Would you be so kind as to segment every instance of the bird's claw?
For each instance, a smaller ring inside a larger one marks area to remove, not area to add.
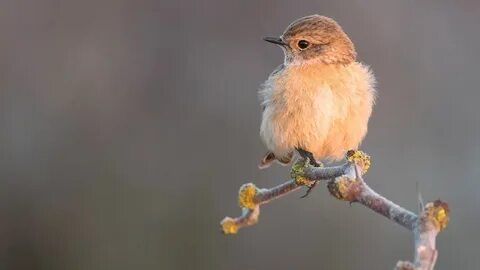
[[[299,198],[306,198],[316,186],[318,183],[318,181],[312,181],[312,182],[309,186],[308,184],[308,188],[305,194]]]
[[[301,159],[295,163],[292,167],[291,172],[291,176],[294,180],[296,185],[303,186],[309,187],[308,188],[306,192],[301,198],[303,198],[307,197],[316,186],[318,183],[318,181],[312,180],[309,179],[304,176],[304,170],[310,166],[312,166],[311,164],[311,160],[307,157],[308,158]]]
[[[304,172],[305,168],[308,168],[310,163],[309,159],[305,159],[301,159],[299,160],[292,166],[290,174],[293,179],[294,179],[295,183],[296,184],[300,186],[310,186],[316,181],[313,181],[309,179],[304,176]]]

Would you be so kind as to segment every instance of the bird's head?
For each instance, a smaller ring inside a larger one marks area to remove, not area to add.
[[[347,64],[355,60],[356,56],[354,45],[339,25],[332,19],[324,16],[316,15],[311,15],[296,20],[289,25],[280,37],[267,37],[263,40],[279,45],[285,53],[285,64],[305,64],[319,61],[328,64]]]

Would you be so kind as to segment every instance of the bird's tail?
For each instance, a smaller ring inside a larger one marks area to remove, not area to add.
[[[272,163],[276,161],[278,163],[283,166],[287,166],[291,161],[293,157],[293,153],[292,152],[287,155],[288,156],[282,157],[280,158],[275,156],[275,154],[271,152],[267,152],[262,159],[258,165],[259,169],[264,169],[270,167]]]

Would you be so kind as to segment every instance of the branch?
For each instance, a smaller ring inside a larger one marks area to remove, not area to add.
[[[402,270],[413,269],[430,270],[434,267],[437,256],[435,245],[435,240],[438,233],[445,228],[448,221],[448,205],[440,201],[427,204],[418,216],[412,212],[401,207],[377,193],[366,184],[362,177],[371,165],[369,156],[359,151],[348,151],[347,156],[347,162],[340,166],[323,168],[309,166],[309,160],[301,160],[292,167],[291,174],[293,179],[270,189],[260,189],[251,183],[246,184],[241,187],[239,193],[239,205],[242,209],[242,215],[236,218],[226,217],[221,222],[222,232],[226,234],[235,234],[241,228],[257,224],[260,211],[260,206],[289,193],[297,190],[302,186],[309,186],[315,181],[326,180],[328,189],[332,196],[338,199],[352,203],[359,203],[415,233],[415,258],[414,263],[401,261],[397,263],[396,270]]]

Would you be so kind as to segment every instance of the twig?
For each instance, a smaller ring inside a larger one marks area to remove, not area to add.
[[[440,201],[429,203],[423,208],[419,216],[410,211],[403,208],[377,193],[366,184],[362,176],[368,169],[371,161],[367,155],[359,151],[349,151],[346,163],[340,166],[324,168],[310,167],[307,159],[295,164],[292,168],[291,174],[293,179],[270,189],[260,189],[251,183],[246,184],[241,187],[239,193],[239,205],[242,209],[242,215],[236,218],[226,217],[221,222],[222,232],[226,234],[235,234],[241,228],[257,224],[260,211],[260,205],[271,201],[296,190],[305,185],[310,185],[312,181],[328,180],[327,188],[335,198],[353,203],[357,202],[386,217],[398,224],[414,232],[415,240],[415,258],[414,263],[401,261],[397,263],[396,270],[412,269],[423,270],[433,270],[438,254],[435,245],[435,240],[438,233],[445,228],[448,221],[448,205]]]
[[[438,256],[438,252],[436,249],[436,237],[440,231],[442,231],[446,226],[448,222],[448,216],[449,210],[448,205],[444,202],[438,200],[432,203],[429,203],[423,208],[419,218],[413,231],[415,238],[415,256],[414,263],[399,261],[396,267],[397,270],[408,270],[412,269],[433,270]]]
[[[297,174],[304,173],[305,177],[300,176],[293,180],[289,180],[284,183],[269,189],[258,189],[253,183],[243,184],[239,191],[239,205],[242,210],[242,215],[235,218],[225,217],[221,222],[222,231],[226,234],[235,234],[241,228],[254,225],[258,222],[258,218],[260,210],[260,205],[271,201],[289,193],[297,190],[303,186],[308,184],[313,180],[328,180],[345,174],[351,166],[351,163],[347,163],[341,166],[326,168],[307,167],[304,165],[309,163],[306,160],[305,163],[295,165],[292,169],[292,174]],[[308,179],[306,178],[308,174]]]

